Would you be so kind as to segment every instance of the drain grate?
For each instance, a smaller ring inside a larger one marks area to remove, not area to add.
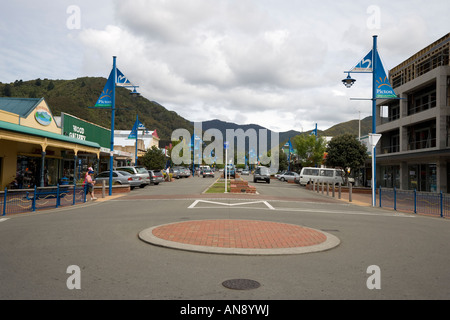
[[[256,281],[248,279],[233,279],[225,281],[221,284],[228,289],[239,290],[249,290],[256,289],[260,287],[260,283]]]

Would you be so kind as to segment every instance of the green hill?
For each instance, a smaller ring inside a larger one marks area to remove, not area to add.
[[[321,133],[322,135],[334,137],[339,135],[346,134],[351,134],[358,137],[359,131],[359,120],[353,120],[337,124],[322,132]],[[361,136],[367,135],[368,133],[372,132],[372,117],[370,116],[361,120]]]
[[[85,77],[72,80],[58,80],[40,79],[28,81],[19,80],[9,84],[0,83],[0,96],[28,98],[39,98],[44,97],[55,117],[64,112],[107,128],[111,128],[111,114],[110,110],[92,109],[87,108],[94,106],[106,83],[106,78]],[[134,97],[130,95],[130,90],[118,87],[116,92],[115,130],[131,130],[138,114],[140,120],[150,131],[156,129],[161,140],[169,140],[174,129],[183,128],[193,131],[191,123],[174,112],[168,110],[156,102],[147,99],[143,97]]]
[[[55,117],[64,112],[107,128],[111,128],[111,114],[109,110],[95,109],[90,109],[96,102],[106,83],[106,78],[83,77],[73,80],[58,80],[40,79],[28,81],[17,80],[13,83],[7,84],[0,83],[0,96],[38,98],[44,97],[51,109]],[[157,130],[158,134],[162,141],[169,141],[172,133],[175,129],[182,128],[188,129],[192,134],[193,130],[193,124],[176,113],[168,110],[158,103],[142,97],[132,97],[128,89],[118,87],[116,93],[116,107],[115,130],[131,130],[138,114],[140,121],[150,130]],[[348,133],[358,136],[358,120],[352,120],[334,126],[324,131],[319,131],[319,135],[330,136],[335,136]],[[371,131],[371,116],[361,120],[361,136],[367,135]],[[284,143],[291,137],[301,133],[296,131],[280,132],[280,142]],[[216,126],[220,126],[220,120],[203,123],[205,128],[211,122]],[[236,124],[226,124],[235,128]],[[263,128],[256,125],[250,125],[259,128]]]

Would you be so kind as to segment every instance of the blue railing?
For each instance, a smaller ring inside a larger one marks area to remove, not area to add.
[[[393,189],[379,188],[378,193],[379,207],[384,207],[391,208],[397,211],[404,211],[443,217],[450,217],[450,194],[425,192],[409,191]]]
[[[59,186],[53,187],[46,187],[30,189],[24,189],[18,190],[14,189],[8,190],[7,188],[2,192],[0,192],[0,216],[4,216],[10,214],[14,214],[32,212],[38,210],[68,206],[86,202],[86,196],[87,190],[84,186],[68,185]]]

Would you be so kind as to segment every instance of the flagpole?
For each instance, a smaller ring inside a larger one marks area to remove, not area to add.
[[[137,162],[138,156],[137,157],[138,147],[138,135],[139,129],[138,131],[139,125],[138,114],[136,117],[136,126],[137,124],[136,131],[136,135],[135,152],[135,166],[137,166]]]
[[[109,196],[113,195],[112,194],[113,176],[113,165],[114,137],[114,133],[115,111],[115,91],[117,75],[116,62],[116,56],[113,56],[113,68],[114,80],[112,88],[112,98],[111,119],[111,133],[110,154],[110,166],[109,175],[110,173],[109,180]]]
[[[377,53],[377,35],[374,35],[373,38],[372,62],[373,68],[372,67],[373,78],[373,82],[372,87],[373,85],[372,102],[372,133],[376,135],[376,83]],[[372,150],[372,204],[374,208],[376,205],[376,144]]]

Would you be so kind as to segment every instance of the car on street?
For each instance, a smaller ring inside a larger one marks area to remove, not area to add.
[[[275,173],[275,178],[279,179],[279,177],[287,172],[287,170],[282,170],[284,171],[281,171],[276,174]]]
[[[214,172],[212,170],[208,169],[204,169],[202,173],[203,178],[210,177],[214,178],[215,176]]]
[[[226,169],[227,171],[227,177],[228,177],[232,178],[230,177],[236,178],[236,170],[234,165],[232,164],[228,164]]]
[[[257,167],[253,175],[253,182],[258,182],[259,180],[263,180],[267,183],[270,183],[270,173],[269,168],[265,167]]]
[[[291,171],[288,171],[279,175],[278,176],[278,180],[283,181],[290,181],[294,182],[297,177],[298,179],[299,175],[299,174],[295,172]]]
[[[184,177],[185,178],[190,177],[191,173],[189,169],[184,167],[177,167],[178,170],[179,168],[180,173],[180,177]]]
[[[250,173],[251,172],[247,169],[243,169],[245,170],[242,170],[241,175],[249,175]]]
[[[141,183],[139,187],[142,188],[150,184],[150,176],[147,169],[145,167],[139,166],[124,166],[122,167],[117,167],[116,170],[129,172],[130,174],[135,175],[142,178]]]
[[[320,183],[329,183],[335,185],[339,183],[343,184],[344,182],[343,178],[344,174],[343,169],[324,168],[304,167],[301,171],[299,178],[299,185],[306,185],[313,182]]]
[[[136,175],[132,175],[131,173],[124,171],[113,171],[113,185],[125,185],[129,184],[131,189],[132,191],[135,187],[139,187],[142,183],[142,178]],[[109,185],[109,183],[110,171],[104,171],[97,175],[95,179],[97,184],[102,184],[103,181],[105,181],[105,185]]]
[[[150,177],[150,182],[154,184],[154,185],[158,185],[159,183],[164,182],[164,176],[161,170],[148,170]]]

